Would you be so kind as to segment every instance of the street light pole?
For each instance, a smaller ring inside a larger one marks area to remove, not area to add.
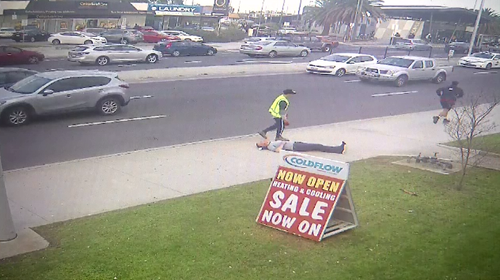
[[[479,26],[480,20],[481,20],[482,12],[484,5],[485,0],[481,0],[480,9],[479,7],[478,15],[476,19],[474,30],[472,35],[470,44],[468,52],[468,56],[470,56],[473,50],[474,45],[476,38]]]
[[[14,226],[7,196],[4,180],[3,171],[1,163],[1,156],[0,159],[0,241],[8,241],[16,238],[17,236]]]
[[[260,28],[262,18],[263,14],[264,4],[265,6],[265,0],[262,1],[261,9],[259,17],[259,25],[257,29],[257,34],[255,34],[255,36],[259,36],[258,35]]]
[[[285,6],[286,0],[283,0],[283,2],[280,16],[279,25],[281,28],[282,23],[284,10]]]

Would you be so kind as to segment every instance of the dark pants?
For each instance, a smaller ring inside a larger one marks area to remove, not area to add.
[[[344,147],[342,146],[327,146],[319,144],[315,144],[299,142],[295,142],[293,146],[293,151],[302,152],[317,151],[329,153],[333,153],[342,154]]]
[[[264,132],[266,133],[270,131],[276,130],[276,137],[280,137],[282,134],[284,130],[284,123],[282,118],[274,118],[275,122],[273,125],[265,129]]]

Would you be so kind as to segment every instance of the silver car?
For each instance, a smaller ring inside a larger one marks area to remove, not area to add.
[[[149,63],[155,63],[159,61],[162,56],[161,52],[153,50],[146,50],[130,45],[120,45],[81,45],[68,52],[68,60],[74,62],[78,62],[82,64],[96,64],[100,66],[104,66],[110,63],[123,62],[138,62],[143,61]]]
[[[53,114],[72,111],[89,110],[95,110],[104,115],[112,115],[120,111],[121,107],[129,103],[130,97],[127,91],[129,85],[119,79],[117,73],[97,71],[57,71],[40,73],[26,78],[9,87],[0,89],[0,117],[3,123],[12,126],[18,126],[26,124],[34,117],[38,115]]]
[[[293,43],[286,41],[268,40],[270,41],[263,41],[252,44],[243,44],[240,48],[240,53],[246,54],[251,57],[260,56],[267,56],[273,58],[279,56],[296,56],[307,57],[311,51],[309,48],[297,45]]]

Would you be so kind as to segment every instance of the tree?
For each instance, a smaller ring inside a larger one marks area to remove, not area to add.
[[[347,32],[350,32],[351,24],[355,22],[357,7],[358,9],[358,1],[361,1],[360,11],[357,18],[361,20],[368,18],[379,20],[384,18],[383,12],[381,11],[380,6],[383,2],[382,0],[316,0],[316,7],[311,15],[313,20],[324,27],[322,35],[328,35],[330,32],[331,25],[335,23],[346,24],[348,28]]]
[[[489,8],[485,8],[487,9],[483,9],[482,15],[482,19],[486,19],[486,22],[485,22],[480,25],[479,32],[481,34],[493,35],[497,35],[500,34],[500,15],[496,13],[493,9]]]
[[[446,127],[446,131],[451,138],[457,143],[461,167],[461,175],[457,187],[458,191],[462,189],[464,180],[467,173],[467,168],[470,167],[478,166],[480,162],[488,153],[477,151],[473,147],[480,145],[478,136],[484,135],[496,128],[496,124],[491,122],[488,117],[495,107],[500,103],[500,99],[496,96],[492,97],[489,103],[484,103],[484,97],[482,94],[470,97],[468,103],[462,107],[453,108],[450,112],[453,116],[452,120]]]

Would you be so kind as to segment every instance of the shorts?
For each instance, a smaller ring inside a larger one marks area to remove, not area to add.
[[[451,110],[454,104],[449,102],[443,101],[440,102],[443,109],[446,109]]]

